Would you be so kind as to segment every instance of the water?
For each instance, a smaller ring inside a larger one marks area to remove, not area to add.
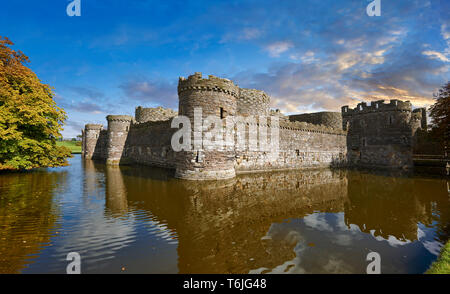
[[[169,171],[147,167],[110,167],[89,161],[85,162],[78,155],[71,159],[69,167],[0,175],[0,273],[65,273],[67,264],[66,257],[69,252],[78,252],[81,256],[81,273],[365,273],[368,262],[365,257],[371,250],[381,254],[381,273],[423,273],[437,257],[440,248],[450,236],[450,205],[446,179],[412,176],[398,176],[352,171],[313,170],[239,175],[236,179],[216,182],[193,182],[174,179]]]

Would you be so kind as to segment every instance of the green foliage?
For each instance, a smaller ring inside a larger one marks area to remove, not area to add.
[[[430,107],[430,115],[433,126],[432,127],[431,133],[433,137],[443,143],[446,148],[450,148],[450,82],[448,82],[433,96],[436,100],[435,104]]]
[[[30,60],[20,51],[16,51],[9,48],[14,44],[6,38],[0,37],[0,170],[13,170],[30,169],[40,167],[51,167],[67,165],[67,157],[70,157],[70,150],[64,147],[56,147],[56,140],[61,137],[60,132],[66,119],[65,111],[58,107],[53,99],[53,91],[48,85],[41,83],[35,73],[24,65]]]
[[[441,249],[441,252],[439,258],[432,264],[430,268],[426,273],[429,274],[450,274],[450,241],[448,241],[445,246]]]
[[[72,154],[81,154],[81,149],[82,142],[78,141],[59,141],[55,144],[58,146],[63,146],[67,148],[71,151]]]

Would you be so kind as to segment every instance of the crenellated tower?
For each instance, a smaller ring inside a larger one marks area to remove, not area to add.
[[[413,137],[416,130],[423,125],[422,120],[422,111],[415,111],[413,115],[411,102],[407,101],[392,100],[388,103],[384,103],[384,100],[373,101],[370,106],[366,102],[359,103],[355,109],[351,109],[347,106],[342,106],[342,117],[343,129],[348,131],[347,140],[347,146],[348,150],[347,154],[349,163],[358,166],[404,168],[412,167],[412,153]]]
[[[269,103],[270,105],[270,97],[263,91],[254,89],[250,89],[240,88],[240,92],[239,97],[237,101],[237,113],[244,115],[267,116],[270,114]]]
[[[82,133],[82,156],[86,159],[95,159],[99,154],[98,148],[98,144],[97,144],[99,140],[101,132],[103,129],[103,125],[99,124],[86,124],[84,129]]]
[[[124,155],[124,150],[130,128],[132,123],[133,117],[126,115],[108,115],[106,118],[108,122],[107,141],[106,163],[110,165],[116,165],[126,163],[126,159]]]
[[[179,114],[189,117],[194,135],[192,137],[193,147],[193,151],[181,151],[177,153],[177,158],[176,177],[186,179],[208,180],[209,179],[223,179],[235,177],[234,161],[235,162],[234,148],[219,150],[215,149],[207,149],[211,146],[205,146],[204,141],[197,139],[201,137],[202,123],[203,119],[209,116],[215,116],[223,121],[228,116],[235,116],[237,109],[237,100],[239,96],[239,87],[228,79],[220,78],[210,75],[207,79],[202,77],[202,73],[196,73],[186,79],[181,77],[178,84],[179,106]],[[195,109],[201,110],[201,117],[194,122],[194,113]],[[202,129],[207,132],[209,129]]]

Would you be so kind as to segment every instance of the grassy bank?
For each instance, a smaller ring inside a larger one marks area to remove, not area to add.
[[[77,141],[57,141],[57,146],[62,146],[66,147],[70,149],[72,154],[81,154],[81,142]]]
[[[440,256],[438,258],[431,266],[426,273],[429,274],[450,274],[450,241],[448,241],[444,247],[441,250]]]

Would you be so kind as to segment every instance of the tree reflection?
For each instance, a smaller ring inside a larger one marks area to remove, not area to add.
[[[59,216],[58,208],[54,201],[59,188],[66,180],[67,173],[65,171],[55,172],[45,170],[30,172],[1,174],[0,180],[0,273],[19,273],[26,265],[30,263],[43,248],[49,244],[52,231],[57,228],[57,220]]]

